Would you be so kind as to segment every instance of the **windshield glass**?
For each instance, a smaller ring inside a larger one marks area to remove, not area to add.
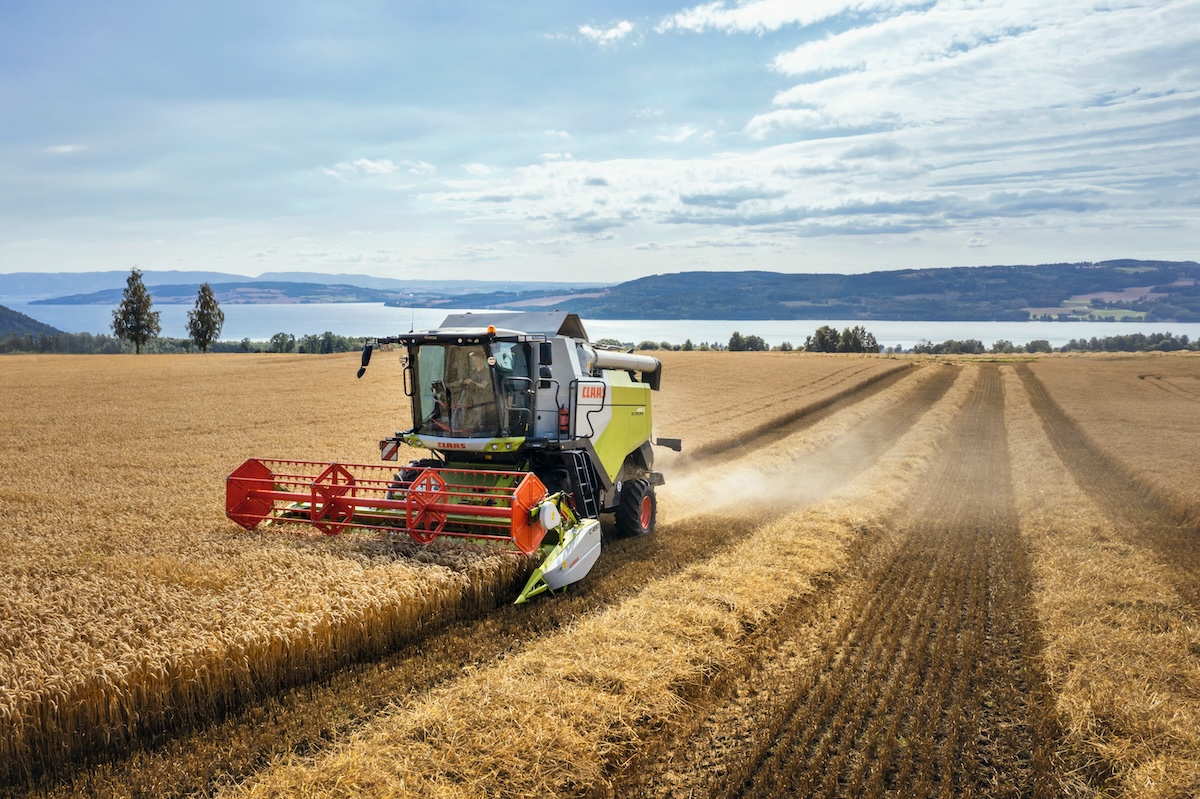
[[[416,381],[414,407],[417,433],[439,437],[513,437],[529,435],[532,424],[535,392],[531,369],[532,362],[530,345],[525,343],[496,341],[485,346],[431,343],[418,345],[411,350]]]
[[[488,362],[489,354],[482,345],[422,344],[415,350],[416,401],[415,406],[419,433],[445,437],[491,437],[500,434],[494,369]]]

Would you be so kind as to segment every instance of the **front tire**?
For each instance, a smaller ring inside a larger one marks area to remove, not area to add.
[[[388,499],[404,499],[403,493],[420,474],[427,468],[437,468],[445,465],[443,461],[436,459],[422,459],[413,461],[395,473],[393,480],[389,485]]]
[[[623,536],[638,536],[651,534],[656,523],[657,501],[653,486],[646,480],[638,479],[625,482],[621,489],[620,502],[616,514],[616,525],[618,533]]]

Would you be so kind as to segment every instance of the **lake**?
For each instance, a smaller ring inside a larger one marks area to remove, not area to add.
[[[923,340],[937,342],[949,339],[978,339],[988,347],[1001,338],[1020,345],[1041,338],[1058,348],[1073,339],[1141,333],[1168,332],[1200,340],[1200,323],[1028,322],[803,320],[610,320],[583,318],[591,339],[610,338],[636,343],[646,340],[679,344],[690,338],[694,343],[727,343],[732,332],[760,336],[771,346],[786,341],[798,346],[819,326],[826,323],[840,330],[845,326],[863,325],[882,345],[909,348]],[[462,312],[453,309],[393,308],[377,303],[224,305],[225,320],[221,340],[266,340],[279,331],[299,336],[329,331],[351,337],[382,336],[437,326],[448,313]],[[26,301],[0,299],[0,304],[67,332],[111,333],[112,306],[86,305],[31,305]],[[187,305],[158,305],[163,336],[186,338]]]

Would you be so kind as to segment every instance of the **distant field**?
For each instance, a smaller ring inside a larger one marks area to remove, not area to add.
[[[1028,311],[1032,318],[1038,318],[1044,315],[1057,319],[1059,315],[1066,314],[1071,321],[1078,320],[1125,321],[1145,319],[1146,312],[1120,308],[1093,308],[1087,299],[1071,298],[1063,301],[1061,305],[1046,307],[1027,307],[1022,310]],[[1119,297],[1120,293],[1112,292]]]
[[[777,353],[663,353],[664,379],[654,410],[659,435],[684,438],[683,454],[665,453],[660,526],[654,536],[608,542],[595,572],[565,595],[514,608],[507,603],[531,564],[505,547],[417,546],[369,538],[245,532],[223,518],[223,476],[249,455],[373,462],[378,438],[408,425],[397,369],[385,359],[356,381],[357,356],[16,356],[0,359],[0,396],[8,422],[0,434],[0,686],[0,793],[46,796],[324,795],[911,796],[1191,796],[1200,791],[1200,650],[1195,407],[1200,397],[1200,359],[1191,356],[1057,357],[1012,364]]]
[[[1080,432],[1139,483],[1150,487],[1185,511],[1200,507],[1200,483],[1196,479],[1197,446],[1200,442],[1196,420],[1200,407],[1200,357],[1183,355],[1176,357],[1112,355],[1080,361],[1070,358],[1054,358],[1039,362],[1030,368]]]

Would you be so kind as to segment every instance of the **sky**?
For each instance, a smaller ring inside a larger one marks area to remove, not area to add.
[[[919,267],[1095,261],[1116,258],[1200,260],[1200,0],[791,0],[422,2],[0,0],[0,273],[112,270],[312,271],[405,278],[612,281],[694,269],[848,273]]]

